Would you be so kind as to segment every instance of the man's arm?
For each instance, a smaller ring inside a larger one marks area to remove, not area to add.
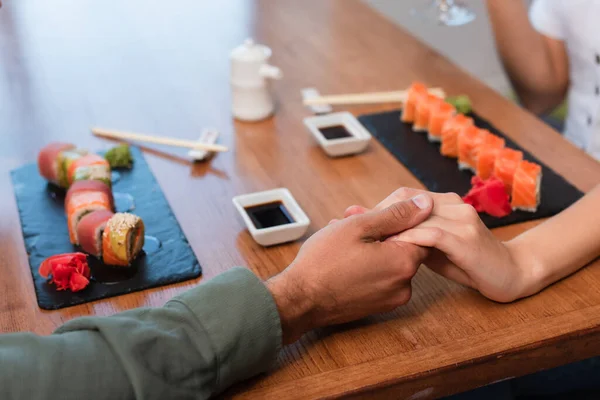
[[[385,209],[341,221],[321,230],[308,239],[291,265],[264,284],[246,268],[231,270],[171,300],[163,308],[131,310],[111,317],[76,319],[64,325],[53,335],[45,337],[22,333],[0,336],[0,399],[138,399],[207,398],[234,383],[265,371],[272,365],[282,344],[292,343],[310,329],[354,320],[376,313],[389,311],[409,301],[411,294],[411,280],[429,251],[407,243],[384,241],[389,237],[422,223],[432,211],[433,205],[430,195],[422,194],[413,199],[396,203]]]
[[[137,309],[109,317],[92,317],[77,319],[66,324],[54,334],[46,337],[20,333],[0,336],[0,398],[4,400],[21,399],[135,399],[207,398],[236,382],[262,372],[273,364],[281,346],[281,327],[277,308],[269,292],[261,281],[248,270],[237,267],[171,300],[162,308]]]
[[[523,0],[487,0],[489,14],[497,46],[502,61],[512,83],[520,98],[523,105],[532,112],[539,114],[552,110],[564,100],[569,86],[568,57],[565,44],[561,39],[558,27],[554,31],[554,38],[541,33],[536,30],[528,18],[527,8]],[[552,7],[557,3],[553,2],[545,4],[534,4],[534,7]],[[548,18],[559,17],[550,10],[543,10]]]

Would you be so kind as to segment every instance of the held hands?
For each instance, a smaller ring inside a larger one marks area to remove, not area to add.
[[[432,198],[427,194],[421,194],[415,199],[407,198],[375,211],[350,217],[322,229],[305,242],[293,263],[280,274],[267,281],[267,286],[275,299],[281,318],[284,343],[291,343],[309,330],[323,326],[351,321],[376,313],[389,311],[408,302],[411,296],[411,280],[420,264],[428,256],[428,250],[404,241],[386,239],[425,221],[432,210]]]
[[[434,207],[430,217],[424,222],[414,228],[386,240],[389,241],[399,241],[436,249],[425,262],[429,268],[447,278],[475,289],[488,298],[500,302],[509,302],[531,294],[529,282],[532,278],[530,272],[535,264],[526,254],[519,254],[519,249],[510,242],[502,243],[487,229],[472,206],[465,204],[459,196],[453,193],[444,194],[430,193],[434,200]],[[375,211],[391,203],[403,200],[425,192],[416,189],[400,188],[374,208]],[[352,206],[346,210],[345,217],[355,216],[369,211],[361,206]]]

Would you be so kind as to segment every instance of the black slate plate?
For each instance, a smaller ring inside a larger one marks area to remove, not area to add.
[[[431,192],[455,192],[461,195],[465,194],[470,190],[472,173],[468,171],[462,171],[458,169],[456,160],[442,156],[439,151],[439,145],[428,141],[426,133],[417,133],[412,131],[411,125],[401,122],[399,110],[381,113],[364,115],[357,119],[382,143],[390,153],[410,170]],[[548,217],[557,214],[579,199],[583,193],[527,152],[522,149],[491,124],[476,114],[472,114],[476,125],[506,139],[507,146],[524,152],[524,159],[538,163],[542,166],[541,203],[536,213],[516,211],[505,217],[501,218],[492,217],[486,214],[480,214],[487,227],[492,228]]]
[[[39,263],[50,256],[79,250],[69,243],[67,224],[63,203],[64,192],[47,183],[39,174],[35,164],[26,165],[11,172],[12,179],[25,243],[39,307],[48,310],[53,310],[196,278],[201,274],[201,268],[158,184],[139,149],[133,147],[134,169],[118,171],[113,177],[113,191],[116,197],[117,211],[126,211],[131,202],[129,195],[133,198],[134,208],[131,212],[141,217],[144,222],[147,236],[144,251],[129,269],[105,266],[93,257],[88,257],[92,271],[92,280],[87,288],[79,292],[59,291],[38,274]]]

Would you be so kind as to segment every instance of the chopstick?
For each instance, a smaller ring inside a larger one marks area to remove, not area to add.
[[[228,148],[224,146],[215,144],[206,144],[194,141],[179,139],[175,138],[154,136],[143,134],[128,132],[124,132],[99,128],[92,128],[91,130],[94,135],[109,138],[129,140],[166,145],[168,146],[188,148],[198,150],[203,150],[213,152],[224,152],[228,151]]]
[[[405,102],[407,97],[408,92],[406,89],[401,91],[376,92],[355,94],[335,95],[323,96],[304,99],[304,105],[310,106],[326,104],[333,105],[364,104],[389,103],[392,102]],[[428,93],[444,98],[446,93],[440,88],[430,88]]]

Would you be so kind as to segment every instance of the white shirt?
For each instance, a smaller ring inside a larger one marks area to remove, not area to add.
[[[534,27],[541,33],[549,37],[564,41],[569,59],[570,86],[568,96],[568,115],[565,128],[565,137],[600,161],[600,0],[535,0],[530,9],[530,19]]]

